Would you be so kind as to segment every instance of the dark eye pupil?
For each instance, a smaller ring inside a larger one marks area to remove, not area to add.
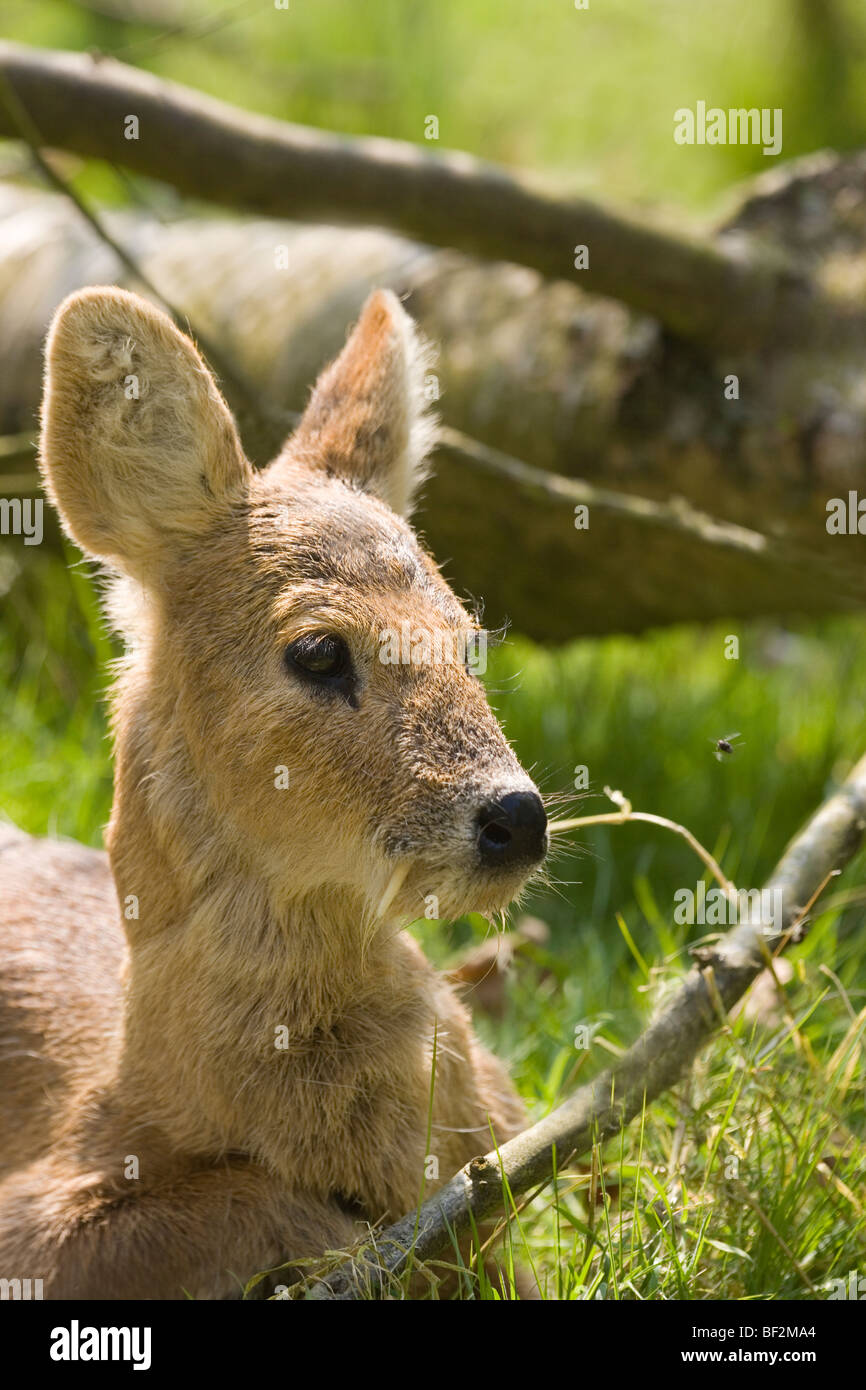
[[[347,695],[353,684],[353,672],[349,650],[342,638],[329,634],[309,634],[298,639],[287,648],[285,655],[286,664],[295,674],[321,684],[326,684],[331,688],[338,688]]]

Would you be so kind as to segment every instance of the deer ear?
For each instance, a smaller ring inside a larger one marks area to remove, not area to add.
[[[409,514],[416,491],[426,475],[424,462],[435,441],[436,422],[425,409],[425,372],[431,364],[431,353],[394,294],[380,289],[369,296],[340,356],[321,373],[298,429],[289,439],[282,457],[299,458],[376,494],[399,514]]]
[[[57,311],[48,336],[42,418],[41,461],[46,486],[72,539],[91,555],[112,560],[139,580],[147,580],[167,553],[210,528],[244,490],[251,474],[230,412],[194,346],[164,314],[130,292],[102,287],[83,290],[67,298]]]

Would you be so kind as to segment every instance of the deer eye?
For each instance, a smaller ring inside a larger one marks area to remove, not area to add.
[[[306,682],[342,694],[352,705],[355,679],[349,648],[341,637],[331,634],[307,634],[297,639],[288,646],[285,653],[285,663],[289,670]]]

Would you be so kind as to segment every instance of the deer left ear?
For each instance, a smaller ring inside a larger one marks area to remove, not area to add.
[[[376,495],[399,514],[409,515],[417,489],[426,476],[425,461],[435,441],[436,420],[428,412],[425,397],[425,374],[431,364],[431,352],[393,293],[378,289],[366,301],[359,320],[339,357],[321,373],[300,424],[288,441],[283,455],[327,471]]]

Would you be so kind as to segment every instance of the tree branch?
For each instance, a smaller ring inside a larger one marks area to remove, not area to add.
[[[687,535],[701,543],[751,555],[762,555],[768,547],[768,537],[756,530],[714,518],[693,507],[683,498],[673,498],[666,502],[605,488],[578,477],[568,477],[537,468],[450,427],[441,426],[437,434],[437,444],[471,466],[504,478],[523,489],[572,506],[583,505],[592,511],[624,517],[640,525],[653,526]]]
[[[827,585],[858,604],[866,600],[866,572],[847,572],[821,552],[783,534],[772,535],[711,516],[678,495],[664,501],[602,487],[587,480],[537,468],[448,426],[439,427],[437,445],[471,467],[503,478],[523,490],[569,506],[582,505],[591,513],[620,518],[639,526],[684,535],[712,553],[713,549],[732,552],[746,559],[758,559],[799,576],[807,575],[818,586]]]
[[[619,1132],[650,1101],[677,1082],[724,1017],[765,966],[769,952],[782,950],[832,873],[845,865],[859,848],[866,828],[866,760],[863,756],[840,789],[817,812],[788,848],[765,887],[781,894],[782,922],[757,927],[745,922],[731,929],[712,950],[695,953],[701,963],[687,975],[678,993],[617,1064],[600,1075],[544,1119],[495,1151],[473,1160],[416,1210],[375,1238],[375,1248],[347,1260],[310,1290],[308,1298],[350,1300],[363,1296],[379,1296],[412,1263],[436,1258],[451,1247],[452,1240],[502,1212],[504,1182],[514,1198],[548,1182],[557,1170],[594,1144]]]
[[[674,341],[612,301],[603,302],[505,263],[474,262],[455,253],[425,250],[385,233],[201,215],[165,224],[140,213],[102,210],[99,219],[209,343],[217,342],[269,406],[267,421],[254,418],[226,382],[251,459],[264,464],[279,449],[293,419],[275,403],[301,410],[317,370],[338,351],[369,287],[385,284],[404,296],[426,337],[440,346],[436,373],[448,426],[419,519],[433,553],[451,558],[456,586],[485,597],[488,619],[554,642],[589,633],[641,631],[659,624],[861,610],[866,592],[862,534],[831,535],[826,528],[828,499],[845,497],[863,480],[866,409],[858,389],[858,356],[831,350],[737,359],[741,400],[723,398],[723,365]],[[35,189],[0,184],[0,431],[27,431],[38,411],[44,331],[60,298],[83,284],[135,283],[71,204]],[[866,217],[866,153],[787,170],[788,192],[750,196],[745,217],[757,236],[798,248],[811,236],[809,265],[823,264],[828,246],[844,240],[856,268],[859,230]],[[274,246],[286,242],[291,270],[274,266]],[[572,514],[575,503],[589,506],[589,530]],[[807,209],[821,207],[820,236]],[[478,515],[484,516],[485,544],[478,546]],[[13,470],[25,474],[32,455]]]
[[[722,350],[838,338],[847,330],[863,333],[862,317],[826,297],[792,265],[739,256],[711,243],[683,238],[626,218],[583,199],[558,200],[536,192],[505,171],[461,153],[428,154],[412,144],[381,139],[343,137],[255,115],[110,59],[0,43],[0,68],[49,146],[108,160],[169,183],[187,195],[273,216],[385,226],[432,245],[453,247],[480,257],[516,262],[552,277],[577,281],[586,291],[613,297],[656,318],[674,333]],[[16,121],[0,102],[0,135],[17,136]],[[589,267],[577,273],[573,268],[575,245],[589,247]],[[125,139],[125,122],[131,114],[139,119],[139,139]]]

